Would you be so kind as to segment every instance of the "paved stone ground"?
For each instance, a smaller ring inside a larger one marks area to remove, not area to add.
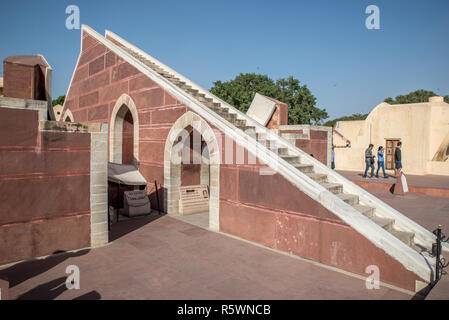
[[[427,296],[425,300],[449,300],[449,275],[443,275],[441,279],[440,280],[430,292]]]
[[[449,189],[449,176],[437,175],[411,175],[406,173],[407,183],[411,186],[421,187],[436,188]],[[363,179],[363,172],[355,171],[351,171],[337,170],[337,172],[352,181],[358,181],[384,183],[392,184],[396,183],[396,179],[392,175],[387,173],[388,178],[384,179],[380,170],[378,179]],[[375,168],[375,174],[377,170],[377,164]]]
[[[112,234],[114,242],[105,247],[54,256],[46,259],[23,263],[0,271],[0,277],[8,276],[11,284],[10,297],[16,299],[167,299],[411,299],[408,295],[386,288],[378,290],[366,290],[364,281],[330,270],[220,234],[208,231],[171,217],[153,215],[121,222],[115,225]],[[416,194],[401,196],[393,195],[385,190],[368,190],[373,194],[431,231],[439,224],[443,224],[443,232],[449,235],[449,199]],[[65,289],[66,267],[73,264],[79,266],[81,274],[81,290],[69,290]],[[440,299],[448,296],[449,278],[447,274],[428,295],[428,299]]]
[[[113,230],[115,241],[106,247],[55,256],[42,260],[22,263],[1,271],[0,277],[7,276],[10,282],[10,298],[18,299],[410,299],[411,296],[383,287],[378,290],[367,290],[362,280],[303,261],[220,234],[203,229],[167,216],[159,217],[153,216],[120,222]],[[81,282],[81,290],[69,290],[65,289],[66,269],[67,265],[76,265],[80,268]]]

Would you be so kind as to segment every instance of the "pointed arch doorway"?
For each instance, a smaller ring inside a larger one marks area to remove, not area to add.
[[[137,110],[133,100],[126,94],[122,94],[117,101],[111,114],[110,124],[109,143],[110,148],[109,153],[109,161],[114,163],[123,164],[137,164],[139,157],[139,123]]]
[[[193,130],[200,134],[205,143],[202,150],[203,157],[201,157],[201,182],[209,182],[209,201],[208,224],[209,229],[219,232],[219,188],[220,166],[220,152],[217,140],[213,131],[204,119],[192,112],[188,111],[175,122],[170,130],[166,140],[164,154],[164,207],[167,214],[174,216],[179,216],[179,192],[181,185],[182,151],[184,140],[189,137]]]

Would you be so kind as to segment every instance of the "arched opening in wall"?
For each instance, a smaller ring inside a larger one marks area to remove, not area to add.
[[[117,164],[126,164],[124,165],[134,164],[138,170],[139,164],[139,157],[138,152],[139,144],[139,121],[136,107],[132,99],[126,94],[122,94],[116,102],[110,116],[109,127],[109,162]],[[130,180],[130,184],[118,184],[114,182],[110,182],[108,187],[109,197],[109,204],[117,209],[124,208],[124,192],[138,189],[142,187],[135,185]]]
[[[219,227],[219,166],[220,160],[218,144],[214,133],[207,123],[197,115],[191,112],[187,112],[177,120],[171,129],[166,141],[164,156],[164,208],[167,213],[184,221],[203,227],[218,231]],[[206,204],[204,200],[204,194],[208,198]]]
[[[128,110],[125,115],[123,119],[122,143],[122,164],[133,164],[134,160],[133,150],[134,144],[134,124],[131,112]]]
[[[70,109],[67,109],[64,114],[62,118],[62,121],[65,122],[74,122],[74,118],[72,112],[71,113]]]
[[[209,161],[209,155],[207,145],[200,133],[192,127],[189,126],[184,129],[189,132],[189,136],[185,141],[182,152],[183,153],[181,168],[181,186],[206,185],[209,189],[209,174],[210,170]]]
[[[111,114],[110,125],[109,140],[109,161],[114,163],[123,164],[138,164],[138,143],[139,139],[138,137],[139,133],[138,114],[134,103],[128,95],[123,94],[117,101]]]

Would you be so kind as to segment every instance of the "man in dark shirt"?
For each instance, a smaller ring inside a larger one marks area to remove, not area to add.
[[[367,173],[369,168],[371,168],[371,174],[370,178],[373,178],[374,176],[374,160],[375,156],[372,154],[372,150],[374,146],[373,144],[370,144],[368,148],[365,151],[365,160],[366,168],[363,177],[366,178],[367,178]]]
[[[395,164],[395,176],[397,177],[400,175],[402,167],[402,154],[401,149],[402,143],[399,141],[395,150],[394,156]]]

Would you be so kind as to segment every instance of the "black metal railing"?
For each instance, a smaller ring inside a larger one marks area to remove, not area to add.
[[[448,242],[449,240],[449,236],[447,239],[441,229],[441,225],[438,225],[437,230],[436,228],[433,232],[436,236],[436,243],[432,244],[432,254],[436,259],[435,270],[434,285],[439,281],[442,275],[443,275],[447,273],[443,270],[449,265],[449,262],[446,263],[445,258],[441,257],[442,247],[442,243],[444,242]]]

